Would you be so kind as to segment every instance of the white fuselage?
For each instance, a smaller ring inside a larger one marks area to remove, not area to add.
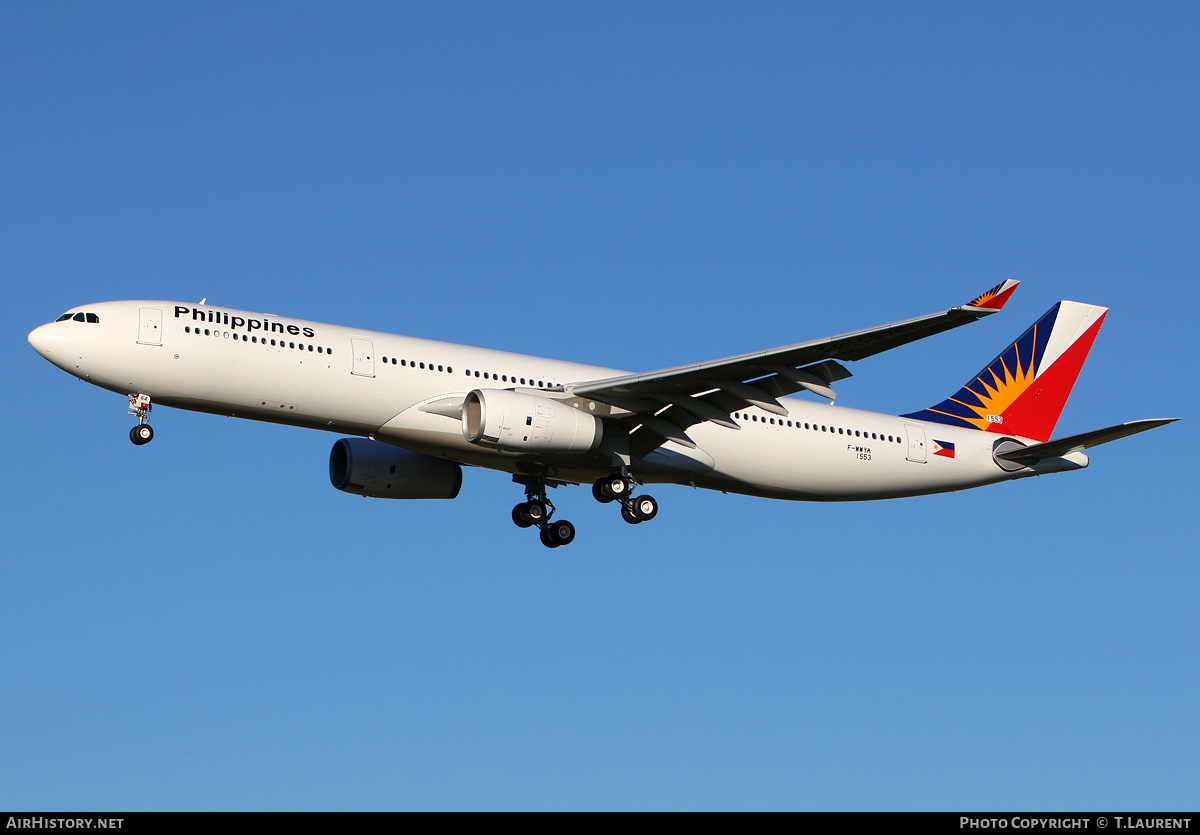
[[[57,321],[31,332],[30,343],[49,361],[80,378],[121,394],[148,394],[155,404],[365,436],[465,464],[519,473],[532,462],[549,478],[588,482],[609,472],[611,459],[599,453],[548,455],[500,451],[469,443],[454,410],[436,407],[439,401],[458,402],[472,389],[506,389],[547,394],[587,410],[589,402],[568,396],[572,383],[620,376],[618,370],[209,306],[159,301],[125,301],[84,305],[72,310],[93,313],[99,322]],[[648,455],[630,462],[630,474],[644,482],[678,483],[775,498],[827,501],[879,499],[957,490],[1034,474],[1029,467],[1007,472],[991,456],[996,434],[784,397],[785,418],[751,406],[734,414],[739,430],[704,421],[686,429],[695,449],[670,440]]]

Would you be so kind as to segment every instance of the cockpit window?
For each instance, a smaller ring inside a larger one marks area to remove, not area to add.
[[[75,313],[71,318],[76,321],[82,322],[86,322],[85,316],[83,312]]]
[[[68,312],[63,314],[57,319],[54,321],[59,322],[71,319],[72,318],[72,314]]]
[[[91,313],[86,313],[86,319],[87,323],[99,323],[99,318],[97,314]]]
[[[68,312],[63,314],[54,321],[59,322],[70,320],[89,323],[99,323],[100,321],[98,314],[87,312],[82,312],[72,313]]]

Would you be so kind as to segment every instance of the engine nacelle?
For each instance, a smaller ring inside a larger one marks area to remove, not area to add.
[[[462,481],[462,468],[455,463],[384,443],[360,438],[343,438],[335,443],[330,455],[329,468],[330,480],[334,487],[345,492],[370,497],[398,499],[454,499],[458,494]]]
[[[463,436],[471,443],[494,448],[518,451],[540,451],[574,453],[588,452],[599,445],[603,432],[602,424],[595,416],[578,410],[564,403],[540,396],[499,389],[476,389],[466,396],[462,412]]]

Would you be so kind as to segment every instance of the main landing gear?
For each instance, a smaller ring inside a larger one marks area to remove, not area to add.
[[[518,504],[512,509],[512,520],[518,527],[527,528],[536,526],[539,530],[542,543],[550,549],[569,544],[574,540],[576,532],[571,522],[564,520],[552,520],[555,508],[546,496],[546,478],[535,476],[514,476],[514,481],[525,486],[526,501]],[[615,473],[597,480],[593,485],[593,496],[602,503],[619,502],[622,518],[631,525],[651,520],[658,514],[658,503],[650,495],[632,496],[634,481],[623,473]]]
[[[546,487],[544,479],[533,477],[519,480],[526,488],[526,501],[515,506],[512,512],[513,522],[518,526],[524,528],[536,526],[540,529],[540,540],[546,547],[553,548],[569,544],[575,537],[575,529],[571,522],[564,520],[551,521],[555,506],[546,498]]]
[[[631,496],[634,484],[632,479],[622,473],[614,473],[594,481],[592,489],[594,498],[601,503],[620,502],[622,518],[629,524],[636,524],[651,520],[657,515],[658,507],[656,500],[648,494],[636,497]]]
[[[138,418],[138,424],[133,427],[130,432],[130,440],[136,445],[143,445],[149,443],[154,438],[154,432],[148,421],[148,415],[152,408],[151,398],[145,394],[128,394],[130,414]]]

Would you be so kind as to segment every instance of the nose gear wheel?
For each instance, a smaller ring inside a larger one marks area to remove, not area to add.
[[[129,414],[138,418],[138,424],[133,427],[130,432],[130,440],[136,445],[143,445],[149,443],[154,438],[154,433],[148,422],[148,415],[152,408],[151,398],[147,395],[140,393],[128,394],[129,404]]]

